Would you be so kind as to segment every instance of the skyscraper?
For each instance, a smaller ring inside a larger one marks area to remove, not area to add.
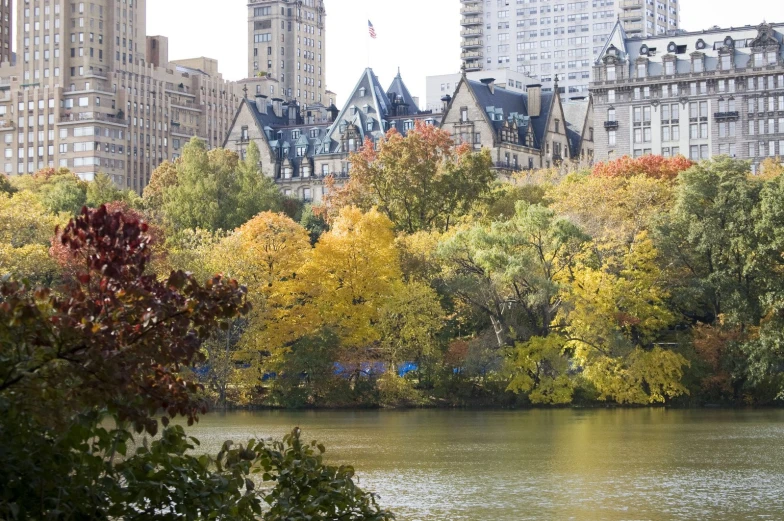
[[[13,4],[12,0],[0,0],[0,62],[11,61],[12,49],[12,16]]]
[[[326,14],[323,0],[303,0],[296,2],[285,0],[250,0],[248,7],[248,77],[258,79],[257,93],[288,100],[295,99],[303,104],[328,103],[325,78],[325,22]]]
[[[552,89],[556,79],[561,90],[567,95],[587,95],[593,61],[598,54],[618,19],[622,21],[628,35],[644,37],[663,34],[679,28],[679,0],[585,0],[581,1],[551,0],[461,0],[462,52],[461,57],[468,71],[508,68],[536,77],[546,91]]]
[[[141,191],[148,182],[153,169],[164,160],[176,158],[185,142],[195,135],[203,138],[211,146],[220,146],[240,100],[236,85],[224,80],[210,61],[168,62],[166,37],[146,37],[146,0],[92,0],[88,2],[67,2],[63,0],[26,0],[16,4],[17,59],[15,65],[5,62],[0,65],[0,138],[3,150],[3,171],[7,174],[32,173],[44,167],[67,167],[84,179],[90,180],[98,173],[107,173],[118,186]],[[204,63],[203,69],[192,66]]]

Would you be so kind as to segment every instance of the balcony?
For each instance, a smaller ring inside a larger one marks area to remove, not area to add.
[[[482,65],[480,61],[469,61],[465,62],[465,67],[467,72],[470,72],[482,70]]]
[[[461,26],[467,27],[470,26],[479,26],[483,25],[483,18],[478,16],[471,17],[466,17],[461,20]]]
[[[740,115],[738,111],[733,111],[731,112],[718,112],[714,113],[714,118],[717,120],[725,120],[738,119]]]
[[[619,128],[619,126],[618,121],[605,121],[604,124],[604,128],[607,130],[615,130]]]
[[[101,113],[97,112],[81,112],[83,113],[67,114],[61,116],[59,120],[60,123],[74,123],[88,121],[99,121],[127,126],[128,124],[128,120],[116,116],[112,114]]]
[[[484,47],[482,39],[474,38],[470,38],[472,39],[467,39],[462,42],[461,47],[464,49],[469,49],[480,48]]]
[[[641,0],[621,0],[620,5],[621,7],[625,9],[630,8],[639,8],[643,7],[643,1]]]
[[[475,15],[483,13],[483,7],[481,3],[474,3],[472,4],[467,4],[463,7],[460,10],[461,15]]]
[[[0,120],[0,131],[7,130],[12,130],[14,127],[13,122],[10,120]]]
[[[461,37],[476,37],[481,36],[483,35],[483,31],[481,27],[480,28],[464,29],[460,32]]]
[[[461,59],[465,61],[465,60],[476,59],[480,59],[484,56],[482,51],[472,51],[470,52],[465,52],[461,53]]]

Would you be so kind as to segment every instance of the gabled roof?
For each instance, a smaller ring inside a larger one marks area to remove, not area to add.
[[[590,99],[583,100],[571,100],[562,103],[563,112],[566,123],[566,131],[571,153],[571,157],[579,157],[582,144],[583,131],[587,118],[590,105]]]
[[[595,63],[600,64],[602,59],[605,55],[608,48],[612,46],[614,47],[624,54],[627,53],[626,44],[627,36],[624,30],[620,19],[618,19],[603,47],[601,51],[597,56]]]
[[[387,96],[391,98],[391,94],[401,97],[403,101],[409,108],[409,113],[414,113],[419,112],[419,108],[402,79],[400,71],[398,68],[398,72],[387,91],[386,90]]]
[[[384,119],[389,115],[389,102],[385,92],[372,69],[366,68],[349,97],[344,108],[340,111],[328,136],[335,143],[340,142],[340,127],[342,122],[357,124],[363,133],[367,117],[372,117],[377,121]],[[367,113],[360,109],[365,105],[369,106]],[[352,106],[356,108],[356,113],[352,114]]]
[[[493,126],[497,130],[514,114],[525,117],[529,116],[528,103],[528,94],[511,91],[496,86],[491,90],[489,86],[481,82],[466,79],[465,82],[472,91],[477,102],[482,109]],[[547,129],[549,118],[556,95],[552,92],[541,92],[541,108],[539,116],[529,118],[528,120],[534,135],[535,144],[536,148],[543,142]],[[491,107],[494,114],[499,112],[502,116],[501,121],[495,120],[490,112]]]

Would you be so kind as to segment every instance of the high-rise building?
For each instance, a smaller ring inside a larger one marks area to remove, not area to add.
[[[248,6],[248,77],[258,79],[258,92],[271,97],[297,101],[304,104],[328,104],[325,76],[325,24],[326,14],[323,0],[303,0],[295,2],[287,0],[250,0]]]
[[[12,23],[13,18],[12,16],[13,4],[12,0],[0,0],[0,62],[10,62],[12,58]]]
[[[591,89],[597,123],[596,156],[600,161],[627,155],[637,157],[648,154],[668,156],[684,155],[695,161],[723,155],[751,161],[755,171],[766,157],[784,157],[784,24],[762,24],[755,27],[713,28],[703,31],[642,38],[629,38],[618,24],[596,63]]]
[[[98,173],[106,173],[120,186],[140,191],[146,186],[153,170],[164,160],[176,158],[185,142],[194,136],[202,137],[211,146],[220,146],[240,100],[236,85],[222,79],[213,60],[169,62],[167,38],[146,36],[146,0],[92,0],[88,2],[67,2],[63,0],[26,0],[16,4],[16,63],[0,63],[0,147],[3,151],[3,172],[10,174],[32,173],[44,167],[67,167],[84,179],[90,180]]]
[[[585,0],[579,1],[557,0],[461,0],[462,51],[461,57],[468,72],[489,69],[509,68],[538,78],[545,92],[551,90],[556,79],[563,94],[587,95],[593,60],[599,54],[617,19],[622,21],[629,35],[642,37],[663,34],[679,28],[679,0]]]

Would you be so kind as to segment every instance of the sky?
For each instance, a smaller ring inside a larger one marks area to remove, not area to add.
[[[327,88],[337,93],[339,108],[355,86],[364,68],[370,65],[385,88],[389,86],[399,67],[403,78],[413,95],[425,100],[425,76],[458,72],[460,67],[459,0],[325,0],[327,14],[326,71]],[[179,59],[205,56],[218,59],[220,71],[227,80],[238,80],[247,76],[247,2],[243,0],[147,0],[147,34],[169,36],[169,59]],[[687,30],[700,30],[716,25],[721,27],[756,25],[763,21],[784,22],[784,11],[779,0],[680,0],[682,27]],[[377,34],[377,40],[369,40],[367,19],[373,23]]]

